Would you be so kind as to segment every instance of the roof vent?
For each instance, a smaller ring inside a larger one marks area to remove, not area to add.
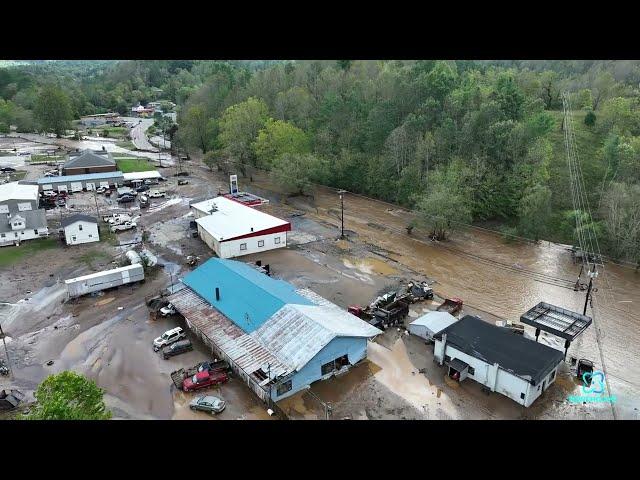
[[[255,231],[254,230],[252,226],[251,228],[251,232]]]

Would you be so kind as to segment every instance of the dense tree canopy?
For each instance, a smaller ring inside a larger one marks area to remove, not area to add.
[[[595,227],[600,233],[600,245],[618,258],[636,259],[640,250],[638,242],[620,239],[621,227],[632,230],[635,187],[640,184],[640,61],[360,61],[181,61],[47,62],[0,69],[0,132],[12,124],[24,131],[34,130],[36,120],[48,130],[59,132],[71,116],[115,110],[125,114],[136,103],[164,99],[177,103],[178,125],[174,145],[202,156],[211,168],[231,168],[246,176],[252,167],[271,170],[275,179],[295,194],[306,190],[310,181],[350,190],[419,210],[436,236],[446,236],[454,218],[476,223],[489,222],[517,235],[571,243],[575,236],[570,223],[585,212],[574,212],[569,191],[569,175],[565,153],[561,93],[570,92],[582,172]],[[45,100],[57,107],[42,110]],[[294,172],[300,182],[290,183]]]

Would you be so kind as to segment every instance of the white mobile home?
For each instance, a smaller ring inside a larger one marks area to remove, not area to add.
[[[61,225],[64,231],[65,238],[67,245],[73,245],[100,241],[99,240],[98,223],[97,219],[88,215],[78,214],[63,218]]]
[[[461,382],[469,377],[487,387],[493,392],[501,393],[527,408],[555,381],[557,372],[564,359],[563,353],[550,347],[525,338],[506,329],[495,326],[473,316],[467,315],[435,335],[434,356],[441,365],[445,364],[448,368],[448,376]]]
[[[71,298],[77,297],[98,291],[144,280],[144,269],[140,263],[131,265],[65,280],[68,296]]]
[[[289,222],[272,216],[233,200],[221,196],[207,201],[192,205],[191,207],[195,214],[200,238],[216,253],[219,258],[230,258],[278,248],[287,247],[287,232],[291,230],[291,226]]]

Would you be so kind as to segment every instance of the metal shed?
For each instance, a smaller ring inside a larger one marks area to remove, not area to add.
[[[433,336],[440,332],[457,321],[457,318],[446,312],[442,312],[432,311],[420,317],[409,324],[408,329],[410,333],[427,340],[433,340]]]

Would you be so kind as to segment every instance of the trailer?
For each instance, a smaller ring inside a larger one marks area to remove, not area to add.
[[[70,279],[65,280],[67,290],[68,298],[74,298],[91,293],[111,288],[144,280],[144,270],[140,262],[135,264]]]
[[[202,362],[188,369],[182,368],[171,373],[170,375],[174,385],[179,389],[182,389],[184,379],[191,377],[196,374],[203,371],[208,371],[209,373],[222,372],[226,372],[230,371],[230,366],[228,362],[219,360],[212,361],[208,361]]]

